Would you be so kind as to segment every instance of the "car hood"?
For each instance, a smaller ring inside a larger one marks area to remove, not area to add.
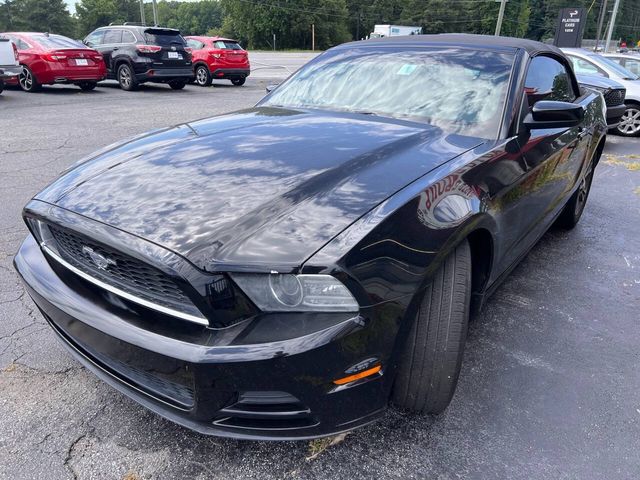
[[[593,86],[603,88],[619,89],[624,87],[621,83],[611,79],[604,77],[592,75],[576,75],[579,84],[589,86]]]
[[[190,123],[140,137],[128,143],[105,150],[71,169],[39,194],[37,198],[144,238],[182,255],[201,269],[215,271],[226,265],[274,269],[298,267],[311,255],[362,215],[400,189],[439,165],[482,143],[480,139],[442,133],[437,127],[362,115],[259,107]]]

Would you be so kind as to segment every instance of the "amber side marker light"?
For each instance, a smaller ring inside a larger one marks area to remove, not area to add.
[[[381,370],[381,364],[372,368],[363,371],[353,375],[334,380],[333,383],[337,385],[343,385],[354,381],[363,378],[373,375],[377,373]]]

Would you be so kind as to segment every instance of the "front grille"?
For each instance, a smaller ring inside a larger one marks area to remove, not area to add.
[[[625,96],[626,90],[624,89],[613,89],[606,92],[604,96],[605,100],[607,106],[615,106],[623,104]]]
[[[99,244],[66,229],[49,224],[49,229],[57,245],[59,254],[68,262],[90,276],[135,296],[166,307],[188,312],[196,310],[192,302],[168,276],[159,270],[138,260],[111,248]],[[104,269],[98,267],[90,257],[89,249],[97,254],[109,259],[110,263]]]

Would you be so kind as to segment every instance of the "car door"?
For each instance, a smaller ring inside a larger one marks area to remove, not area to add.
[[[122,39],[123,29],[109,29],[105,31],[103,40],[101,45],[98,49],[102,54],[109,74],[115,75],[113,57],[122,45]]]
[[[558,58],[542,55],[533,58],[529,64],[525,79],[522,109],[518,126],[519,134],[517,139],[520,149],[523,173],[517,186],[508,193],[509,202],[505,202],[504,221],[505,237],[510,241],[503,259],[505,269],[518,259],[546,230],[564,205],[580,175],[587,150],[589,131],[581,126],[566,128],[542,128],[530,129],[524,126],[523,120],[537,101],[548,100],[571,102],[580,101],[580,93],[568,70],[568,65]]]

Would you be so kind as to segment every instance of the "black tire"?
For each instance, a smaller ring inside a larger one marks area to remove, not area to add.
[[[0,95],[3,92],[4,88],[4,82],[1,78],[0,80]]]
[[[237,78],[231,80],[232,84],[236,86],[241,86],[245,84],[246,80],[245,78]]]
[[[448,406],[455,391],[461,366],[469,319],[471,287],[471,255],[469,243],[465,240],[447,258],[434,275],[432,282],[427,288],[412,326],[400,363],[392,394],[392,402],[401,408],[415,412],[435,414],[441,413]]]
[[[86,82],[81,82],[77,85],[84,91],[91,91],[95,89],[97,85],[97,82],[85,81]]]
[[[33,73],[28,67],[23,65],[22,70],[18,78],[21,89],[26,92],[32,93],[41,90],[41,85],[38,81]]]
[[[556,222],[557,227],[569,230],[574,228],[578,224],[583,212],[589,195],[594,173],[595,165],[601,150],[597,149],[596,156],[589,164],[588,168],[578,188],[570,198]]]
[[[212,81],[212,77],[209,68],[205,65],[198,65],[195,70],[195,83],[200,86],[205,87],[211,85]]]
[[[621,136],[630,137],[635,137],[640,136],[640,104],[629,102],[625,102],[626,109],[618,125],[614,131]]]
[[[124,63],[119,66],[117,70],[117,79],[120,86],[123,90],[128,91],[134,91],[138,89],[139,83],[132,69],[128,64]]]
[[[186,85],[186,81],[184,80],[174,80],[169,82],[169,86],[174,90],[179,90],[183,89]]]

